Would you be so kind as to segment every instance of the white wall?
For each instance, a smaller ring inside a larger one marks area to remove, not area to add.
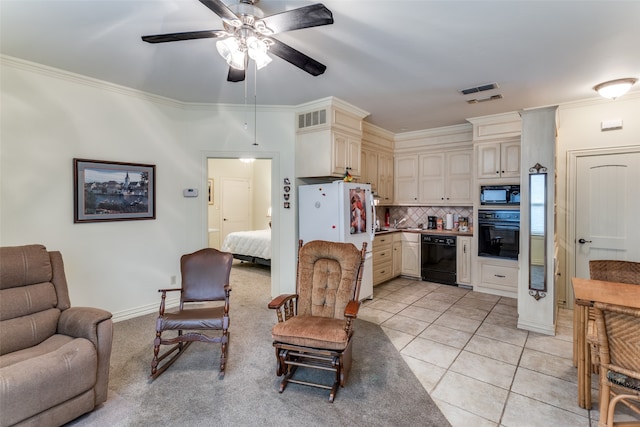
[[[560,105],[558,111],[557,161],[556,202],[556,228],[559,248],[558,255],[560,274],[557,285],[558,298],[561,302],[566,301],[571,308],[573,300],[570,278],[574,272],[572,263],[572,249],[573,243],[568,241],[574,213],[569,211],[567,193],[570,177],[567,176],[567,167],[568,155],[569,151],[634,146],[640,146],[640,92],[635,90],[614,101],[601,98],[594,98],[594,100]],[[601,122],[606,119],[623,119],[623,129],[617,130],[601,131]]]
[[[4,246],[41,243],[49,249],[62,251],[73,306],[99,306],[110,311],[119,319],[157,310],[159,299],[158,288],[170,287],[170,276],[179,275],[179,257],[183,254],[207,246],[207,157],[272,157],[272,180],[281,182],[284,177],[294,178],[294,112],[288,107],[258,108],[258,146],[253,145],[253,130],[246,131],[241,127],[246,116],[241,107],[227,106],[187,105],[137,92],[117,86],[2,56],[0,60],[1,85],[0,114],[0,244]],[[156,165],[156,220],[73,224],[73,158],[80,158],[152,164]],[[272,294],[294,291],[296,246],[294,210],[277,209],[280,205],[274,203],[273,223],[277,232],[273,237]],[[201,197],[187,199],[182,196],[183,188],[199,188]]]
[[[271,205],[271,201],[272,183],[269,175],[271,168],[270,161],[266,160],[258,159],[253,163],[253,171],[254,173],[252,193],[253,197],[253,206],[254,210],[252,219],[253,221],[252,225],[253,229],[265,229],[269,228],[269,222],[271,218],[267,217],[268,210]],[[279,188],[279,184],[272,187]]]

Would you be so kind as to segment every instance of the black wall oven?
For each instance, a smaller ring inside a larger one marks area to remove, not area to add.
[[[478,255],[482,257],[492,257],[517,260],[519,252],[520,222],[520,212],[517,210],[478,210]]]

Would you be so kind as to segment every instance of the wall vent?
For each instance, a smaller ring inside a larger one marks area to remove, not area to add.
[[[475,104],[490,101],[501,99],[504,97],[500,94],[499,94],[488,97],[476,99],[472,99],[465,101],[469,104]]]
[[[323,124],[326,124],[326,109],[319,110],[305,113],[303,113],[298,115],[298,129],[300,129]]]
[[[488,83],[490,84],[486,84],[474,87],[459,90],[459,92],[463,95],[467,95],[484,91],[496,89],[498,88],[498,84],[496,83]]]

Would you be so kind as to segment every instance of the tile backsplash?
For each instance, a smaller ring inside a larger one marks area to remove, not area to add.
[[[460,207],[452,206],[432,206],[428,207],[424,206],[378,206],[376,213],[381,225],[384,225],[385,212],[388,208],[390,215],[390,225],[393,225],[394,219],[399,221],[403,218],[406,218],[406,222],[401,225],[405,227],[417,227],[422,223],[425,228],[428,221],[428,216],[434,216],[444,218],[449,213],[454,214],[454,221],[460,216],[469,218],[470,223],[472,220],[473,207],[465,206]]]

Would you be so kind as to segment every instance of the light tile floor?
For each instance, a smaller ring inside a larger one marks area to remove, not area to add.
[[[590,427],[598,424],[598,377],[592,376],[594,409],[588,411],[577,406],[577,370],[572,364],[572,330],[573,314],[571,310],[559,309],[556,336],[550,336],[517,329],[517,305],[515,299],[480,293],[456,287],[403,278],[398,278],[374,287],[374,299],[365,302],[359,312],[359,318],[379,324],[403,357],[421,383],[454,427],[485,426],[517,427],[536,426]],[[634,420],[622,411],[622,418]]]

